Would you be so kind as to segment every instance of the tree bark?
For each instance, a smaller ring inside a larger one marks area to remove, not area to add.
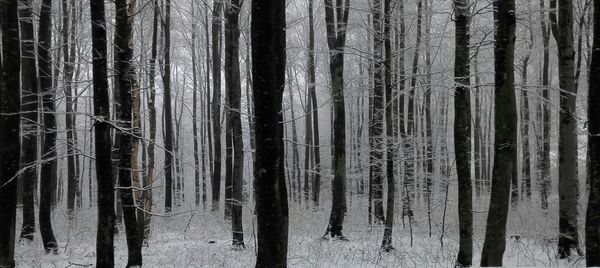
[[[238,0],[233,0],[226,5],[225,14],[225,79],[229,101],[229,121],[231,128],[231,135],[233,148],[233,162],[231,198],[232,241],[232,245],[234,249],[240,250],[245,248],[244,242],[242,218],[242,194],[244,161],[243,142],[241,119],[241,89],[239,59],[239,16],[242,5],[242,1]]]
[[[576,98],[577,90],[574,79],[575,69],[575,57],[573,37],[573,12],[572,1],[566,0],[558,0],[558,34],[556,39],[558,47],[560,99],[559,128],[559,143],[558,147],[559,163],[559,231],[558,252],[559,258],[564,259],[579,251],[578,238],[578,196],[579,192],[578,185],[577,127],[576,110]]]
[[[384,150],[383,146],[385,141],[383,136],[384,122],[384,90],[385,86],[384,79],[384,52],[382,47],[384,38],[383,27],[382,4],[381,0],[374,0],[372,13],[373,27],[373,39],[374,69],[373,76],[374,85],[373,89],[371,127],[369,130],[372,139],[371,158],[370,156],[372,170],[371,189],[375,224],[384,224],[385,220],[383,206],[383,179],[385,171],[383,165]]]
[[[309,89],[312,116],[313,132],[313,141],[314,165],[313,170],[314,174],[312,184],[312,201],[315,208],[319,207],[320,201],[321,170],[319,126],[318,105],[316,94],[316,79],[315,56],[315,44],[314,21],[314,0],[309,0],[309,51],[308,56],[309,86],[308,91]]]
[[[164,88],[163,105],[164,113],[163,117],[165,137],[164,135],[165,157],[165,163],[164,167],[165,177],[165,212],[171,212],[172,206],[172,199],[173,161],[174,156],[173,145],[173,134],[171,100],[171,56],[170,58],[171,50],[170,39],[171,25],[170,20],[171,0],[165,0],[165,11],[163,24],[165,41],[164,46],[164,69],[163,80]]]
[[[348,21],[349,9],[349,0],[344,1],[338,0],[334,6],[333,0],[324,0],[326,17],[325,18],[327,26],[327,37],[329,52],[329,69],[331,80],[333,103],[332,109],[333,113],[333,158],[332,156],[334,178],[332,184],[332,207],[328,225],[325,236],[329,234],[333,238],[346,240],[342,233],[344,218],[347,211],[346,198],[346,147],[344,89],[344,53],[346,38],[346,29]]]
[[[454,130],[454,138],[455,158],[457,171],[458,185],[459,249],[456,266],[463,267],[468,267],[472,265],[473,237],[473,228],[471,166],[471,111],[470,88],[470,52],[469,48],[470,42],[470,9],[471,5],[469,0],[454,0],[455,22],[455,60],[454,64],[455,94],[455,100],[454,111],[455,115]]]
[[[115,47],[116,51],[115,66],[117,73],[117,80],[120,98],[120,104],[116,110],[119,128],[116,135],[120,136],[118,177],[123,215],[125,227],[128,250],[128,260],[127,267],[134,266],[142,266],[142,260],[141,243],[139,243],[139,235],[137,230],[136,205],[133,194],[131,177],[133,168],[131,161],[132,151],[132,134],[128,131],[133,129],[132,114],[132,92],[135,82],[135,73],[132,65],[133,49],[133,35],[132,31],[133,25],[133,15],[130,20],[129,14],[135,10],[128,10],[128,5],[127,0],[115,0],[116,15],[115,20]]]
[[[22,91],[21,102],[22,148],[20,162],[20,167],[24,172],[19,176],[22,183],[23,222],[20,237],[28,240],[33,241],[35,230],[35,214],[34,197],[37,193],[37,174],[38,134],[38,126],[39,122],[38,117],[39,93],[37,79],[37,69],[35,53],[34,22],[32,0],[20,0],[19,3],[22,7],[19,12],[21,23],[21,71]]]
[[[20,117],[19,113],[21,104],[20,95],[21,91],[20,76],[20,51],[18,5],[17,1],[5,1],[0,4],[1,23],[2,41],[2,63],[0,69],[3,76],[0,80],[0,159],[1,166],[0,171],[0,220],[1,224],[0,231],[0,267],[14,267],[16,211],[17,181],[17,173],[19,169],[20,141]]]
[[[46,252],[57,253],[57,244],[53,233],[51,221],[51,211],[55,193],[56,169],[56,139],[57,131],[55,111],[55,100],[56,92],[52,85],[52,69],[51,65],[52,59],[50,52],[52,36],[51,14],[52,0],[45,0],[41,2],[38,41],[38,56],[39,78],[39,86],[43,95],[42,100],[44,128],[44,140],[41,153],[43,160],[41,167],[40,192],[40,206],[39,211],[40,231]]]
[[[396,142],[394,135],[395,130],[393,116],[394,107],[392,77],[392,61],[391,30],[391,17],[392,13],[391,6],[391,0],[384,0],[384,22],[384,51],[385,55],[384,62],[384,76],[386,103],[385,108],[387,145],[386,160],[387,194],[387,201],[386,216],[384,234],[382,242],[382,250],[387,251],[393,250],[392,241],[392,236],[394,223],[395,201],[395,187],[396,189],[394,174],[394,155]]]
[[[278,111],[282,111],[282,98],[284,86],[286,59],[285,49],[286,45],[286,30],[285,1],[252,1],[251,13],[253,94],[255,98],[254,106],[256,142],[256,158],[254,164],[254,185],[256,202],[258,250],[256,267],[287,267],[288,221],[288,206],[284,172],[283,143],[283,136],[282,115]]]
[[[550,28],[546,24],[546,17],[543,12],[545,8],[545,0],[540,0],[541,20],[543,51],[542,74],[542,101],[541,106],[542,114],[542,139],[540,169],[540,174],[539,181],[541,206],[542,210],[548,209],[548,198],[550,193],[551,185],[550,170],[551,166],[550,159],[550,143],[551,117],[549,89],[550,84],[549,75]]]
[[[589,267],[600,266],[600,230],[597,223],[600,222],[600,105],[600,76],[596,75],[590,75],[589,80],[588,111],[588,128],[589,132],[588,137],[588,174],[590,182],[590,186],[585,224],[586,240],[586,265]],[[594,0],[593,7],[593,41],[592,58],[590,68],[590,74],[600,74],[600,1]]]
[[[517,119],[514,85],[514,53],[516,18],[514,0],[494,1],[495,8],[494,17],[496,30],[495,35],[494,57],[495,73],[495,99],[494,114],[495,118],[494,159],[491,195],[485,237],[480,265],[484,267],[491,266],[502,266],[503,256],[505,250],[506,236],[506,225],[508,213],[512,177],[513,161],[517,156],[517,139],[516,135]]]
[[[96,246],[96,266],[101,267],[114,267],[114,231],[115,227],[114,196],[114,184],[111,159],[111,145],[110,126],[108,122],[110,119],[110,112],[108,91],[107,66],[107,38],[104,0],[90,0],[93,61],[94,117],[96,117],[95,128],[95,151],[98,192],[98,220]]]
[[[223,6],[222,0],[214,0],[212,15],[212,59],[213,93],[212,100],[213,130],[213,140],[214,150],[212,182],[212,211],[219,211],[220,201],[221,175],[221,120],[220,112],[221,108],[221,35],[221,17]]]

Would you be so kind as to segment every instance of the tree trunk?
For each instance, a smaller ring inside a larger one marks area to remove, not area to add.
[[[559,143],[558,147],[559,163],[559,235],[558,250],[559,258],[564,259],[579,251],[578,238],[578,174],[577,138],[576,97],[577,91],[574,78],[575,71],[574,60],[575,54],[573,46],[573,12],[572,1],[566,0],[558,0],[558,30],[557,43],[558,47],[560,96],[559,131]]]
[[[459,249],[456,266],[463,267],[468,267],[472,265],[473,237],[472,189],[471,176],[471,111],[470,88],[470,52],[469,48],[470,42],[470,0],[454,0],[455,22],[455,60],[454,64],[455,90],[455,100],[454,111],[455,115],[454,130],[454,144],[458,183]]]
[[[244,242],[242,218],[242,194],[244,159],[242,130],[241,119],[241,90],[239,60],[239,18],[242,2],[239,0],[233,0],[226,5],[225,12],[225,79],[229,104],[228,114],[231,131],[230,135],[233,145],[233,164],[231,198],[232,242],[233,248],[240,250],[245,248]]]
[[[393,103],[392,67],[391,29],[391,17],[392,13],[391,6],[391,0],[384,0],[384,34],[384,51],[385,55],[384,62],[384,76],[386,103],[385,108],[387,148],[386,159],[387,195],[387,201],[386,216],[384,234],[382,242],[382,250],[387,251],[393,250],[392,241],[392,236],[394,223],[395,201],[395,190],[394,165],[394,155],[396,142],[394,138],[394,127],[393,112],[394,108]]]
[[[5,1],[0,4],[0,13],[3,19],[0,19],[2,38],[2,63],[0,69],[3,76],[0,80],[0,161],[1,165],[0,172],[0,220],[1,224],[0,233],[0,267],[14,267],[16,211],[17,181],[16,177],[19,169],[20,141],[20,95],[21,91],[20,76],[20,51],[18,5],[17,1]]]
[[[308,58],[309,86],[308,91],[309,89],[312,116],[313,132],[313,143],[314,162],[313,171],[314,173],[312,185],[312,201],[315,208],[319,207],[320,201],[321,170],[319,126],[318,105],[316,95],[316,88],[315,47],[314,18],[314,6],[313,0],[309,0],[309,49]]]
[[[332,0],[324,0],[326,14],[327,34],[329,53],[329,69],[331,80],[333,103],[332,109],[333,113],[333,158],[332,156],[334,178],[332,184],[332,207],[328,225],[325,236],[329,234],[333,238],[346,240],[342,233],[344,218],[347,210],[346,199],[346,147],[344,89],[344,53],[346,38],[346,29],[348,21],[349,9],[349,0],[344,3],[337,0],[335,6]]]
[[[116,50],[115,66],[117,73],[117,80],[120,98],[120,104],[116,110],[119,128],[116,134],[120,136],[119,156],[118,176],[122,208],[125,227],[128,250],[128,261],[127,266],[142,266],[142,255],[137,228],[136,209],[136,205],[133,194],[131,177],[133,168],[131,161],[132,151],[132,134],[128,130],[133,129],[132,116],[132,90],[135,84],[135,71],[132,65],[133,49],[132,34],[133,22],[133,16],[129,17],[129,14],[133,14],[134,10],[128,10],[128,5],[127,0],[117,0],[115,3],[116,14],[115,21],[115,36],[118,38],[114,41]]]
[[[51,64],[52,60],[50,52],[52,36],[51,14],[52,0],[45,0],[41,3],[38,39],[38,53],[39,83],[40,89],[43,94],[42,98],[44,129],[44,140],[41,153],[43,160],[41,167],[40,192],[40,206],[39,211],[40,231],[46,252],[57,253],[57,244],[52,230],[51,217],[52,202],[55,193],[56,169],[56,132],[55,99],[56,93],[52,85],[52,69]]]
[[[516,19],[515,17],[515,0],[508,0],[494,2],[495,9],[494,16],[496,30],[495,35],[494,57],[495,73],[495,106],[494,114],[495,118],[494,159],[491,195],[489,206],[485,237],[480,265],[484,267],[491,266],[502,266],[503,255],[505,250],[506,236],[506,227],[509,205],[511,182],[513,174],[513,161],[517,156],[517,139],[516,135],[517,119],[514,85],[514,51]]]
[[[589,80],[588,111],[588,128],[589,132],[588,137],[588,173],[590,184],[589,199],[587,209],[585,226],[586,242],[586,265],[589,267],[600,266],[600,230],[597,223],[600,222],[600,105],[600,76],[596,75],[590,75]],[[593,51],[590,69],[591,74],[596,74],[600,73],[600,1],[594,0],[593,21]]]
[[[542,210],[548,209],[548,199],[551,188],[550,167],[551,169],[550,156],[550,143],[551,117],[549,89],[550,84],[549,77],[550,28],[546,24],[545,14],[541,13],[541,24],[542,32],[543,52],[542,75],[542,85],[543,89],[542,94],[542,139],[540,173],[539,181],[541,206]],[[544,10],[545,6],[544,4],[545,0],[540,0],[540,10]]]
[[[212,182],[212,211],[219,211],[220,201],[221,171],[221,123],[220,119],[221,101],[221,23],[221,13],[223,8],[223,4],[221,0],[214,0],[212,15],[212,60],[213,92],[212,101],[214,152]]]
[[[111,159],[111,147],[110,126],[108,122],[110,118],[109,106],[107,70],[107,48],[106,25],[104,1],[100,0],[90,0],[93,55],[93,72],[94,116],[98,118],[95,124],[95,151],[98,193],[98,219],[96,246],[96,266],[101,267],[114,267],[114,231],[115,227],[114,196],[114,184]]]
[[[73,91],[73,81],[75,48],[75,44],[70,41],[74,39],[75,32],[70,32],[76,28],[69,28],[69,23],[75,24],[75,19],[74,14],[70,14],[68,0],[62,0],[62,29],[63,81],[66,102],[65,103],[66,110],[65,111],[66,145],[67,157],[67,209],[71,218],[79,198],[79,182],[78,173],[76,169],[75,148],[74,138],[75,130],[75,120]],[[73,5],[71,8],[75,8]],[[69,38],[70,34],[72,38]]]
[[[34,25],[33,9],[31,0],[20,0],[19,3],[23,7],[19,12],[21,23],[21,72],[22,90],[21,103],[22,147],[22,152],[20,160],[20,167],[24,172],[19,176],[22,183],[23,222],[20,237],[28,240],[33,241],[35,230],[35,214],[34,197],[37,193],[37,188],[36,179],[37,175],[38,145],[38,126],[39,122],[38,117],[39,93],[37,79],[37,70],[35,52]]]
[[[284,163],[283,152],[283,130],[281,113],[277,112],[282,110],[282,99],[285,76],[286,57],[285,53],[286,41],[286,30],[285,1],[253,1],[251,10],[252,48],[252,65],[255,120],[256,146],[256,158],[254,164],[254,185],[256,202],[258,251],[257,256],[256,267],[287,267],[288,221],[288,211],[287,194],[283,167]]]
[[[171,52],[170,37],[170,20],[171,0],[165,0],[165,11],[163,24],[165,41],[164,46],[164,69],[163,80],[164,88],[163,105],[164,113],[163,117],[165,137],[164,135],[165,157],[165,163],[164,167],[165,177],[165,212],[171,212],[172,206],[172,197],[173,161],[174,155],[173,146],[173,136],[171,98],[171,61],[170,56]]]
[[[198,135],[198,114],[197,116],[198,109],[197,105],[198,101],[198,81],[197,74],[198,76],[197,64],[196,47],[197,25],[194,2],[192,0],[191,5],[191,14],[194,19],[192,22],[191,44],[192,62],[193,95],[192,100],[192,128],[193,146],[194,168],[194,199],[196,207],[200,206],[201,199],[200,170],[199,148]]]
[[[374,0],[372,13],[373,25],[373,32],[374,76],[373,99],[372,112],[370,133],[372,141],[371,158],[370,156],[372,171],[371,189],[374,212],[374,224],[384,224],[385,220],[383,206],[383,182],[384,174],[383,159],[384,141],[383,131],[384,127],[383,123],[384,119],[384,87],[386,86],[384,82],[384,67],[383,42],[384,37],[383,28],[382,5],[381,0]]]

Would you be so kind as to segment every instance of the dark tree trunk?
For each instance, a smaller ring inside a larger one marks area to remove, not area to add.
[[[382,249],[386,251],[393,249],[392,242],[392,236],[394,223],[395,201],[395,192],[394,163],[395,142],[394,135],[395,129],[393,112],[394,108],[393,103],[392,67],[392,63],[391,28],[391,17],[392,13],[391,4],[391,0],[384,0],[384,50],[385,54],[384,63],[384,76],[386,103],[385,107],[387,148],[386,157],[386,161],[387,193],[387,201],[386,216],[384,234],[382,242]]]
[[[551,117],[549,89],[550,84],[549,77],[550,28],[546,24],[546,17],[543,12],[545,8],[545,0],[540,0],[541,20],[543,51],[542,76],[542,101],[541,105],[542,115],[542,140],[541,153],[540,174],[539,181],[541,208],[544,210],[548,209],[548,199],[550,192],[551,185],[550,170],[550,129]]]
[[[0,8],[2,41],[2,63],[0,69],[3,76],[0,80],[0,167],[0,267],[14,267],[16,211],[17,181],[17,173],[19,169],[20,141],[20,117],[19,113],[21,104],[20,95],[21,91],[20,78],[20,51],[18,5],[17,0],[0,2]]]
[[[221,108],[221,64],[221,17],[223,6],[222,0],[214,0],[212,15],[212,60],[213,92],[212,101],[213,131],[214,152],[212,176],[212,211],[219,211],[220,201],[221,175],[221,120],[220,112]]]
[[[495,118],[494,159],[491,195],[485,237],[480,265],[484,267],[491,266],[502,266],[503,255],[505,250],[506,236],[506,226],[509,204],[514,159],[517,157],[517,139],[516,135],[517,119],[514,85],[514,52],[516,19],[515,17],[515,0],[494,1],[495,12],[494,17],[496,30],[495,35],[494,57],[495,73],[495,97],[494,114]]]
[[[133,168],[131,164],[132,146],[132,134],[128,130],[133,129],[132,118],[132,90],[135,83],[135,74],[132,62],[133,53],[132,40],[133,16],[129,17],[129,14],[133,14],[134,10],[128,10],[127,0],[117,0],[115,3],[116,14],[115,21],[116,40],[114,40],[116,52],[115,67],[117,72],[118,86],[121,104],[117,107],[116,111],[120,129],[116,130],[120,138],[118,176],[122,208],[128,247],[128,261],[127,266],[142,266],[142,259],[141,244],[139,241],[139,235],[137,229],[136,206],[133,194],[131,176]]]
[[[372,203],[375,224],[384,224],[385,220],[383,206],[383,180],[384,176],[383,157],[383,146],[385,141],[383,136],[384,122],[384,86],[385,88],[384,78],[383,45],[384,34],[383,27],[382,4],[381,0],[374,0],[372,13],[373,27],[373,51],[374,57],[373,61],[374,67],[373,79],[374,85],[373,89],[371,126],[369,130],[372,141],[370,164],[372,168],[371,176],[371,185]]]
[[[42,146],[41,155],[44,160],[41,166],[39,219],[40,223],[40,231],[46,252],[51,252],[56,253],[57,249],[57,244],[52,229],[51,218],[52,200],[54,200],[55,188],[54,182],[56,178],[56,136],[55,97],[56,93],[52,85],[52,69],[51,65],[52,59],[50,52],[52,36],[51,14],[52,0],[45,0],[41,3],[38,39],[38,56],[39,78],[39,86],[42,93],[42,98],[44,129],[44,141]]]
[[[164,113],[163,117],[165,137],[164,135],[165,157],[165,163],[164,167],[165,177],[165,212],[171,212],[172,206],[172,196],[173,162],[174,155],[173,146],[173,128],[172,123],[173,121],[171,105],[171,62],[170,29],[171,25],[170,20],[171,0],[165,0],[165,11],[163,24],[165,41],[164,46],[164,69],[163,80],[164,88],[163,105]]]
[[[521,191],[521,198],[529,203],[531,199],[531,166],[532,162],[530,146],[530,138],[529,129],[531,121],[530,119],[529,98],[528,90],[527,86],[528,82],[528,70],[531,53],[534,45],[534,38],[533,29],[530,29],[530,34],[528,42],[529,42],[527,55],[523,59],[521,76],[522,80],[521,101],[521,122],[522,152],[522,167],[521,172],[522,176]]]
[[[586,240],[585,244],[586,248],[586,266],[591,267],[600,266],[600,230],[597,223],[600,222],[600,105],[600,75],[596,75],[600,73],[600,1],[594,0],[593,21],[593,41],[592,58],[590,68],[590,73],[597,74],[589,76],[588,115],[588,128],[589,132],[588,137],[588,174],[590,182],[589,198],[587,208],[585,228]]]
[[[98,192],[98,227],[96,243],[96,266],[101,267],[110,267],[114,266],[114,232],[115,227],[114,196],[114,184],[111,157],[111,145],[110,126],[108,122],[110,118],[110,113],[107,72],[107,37],[104,0],[90,0],[91,16],[91,21],[93,64],[94,116],[99,119],[95,123],[95,151]]]
[[[558,147],[559,163],[559,184],[558,188],[559,200],[559,231],[558,252],[559,258],[564,259],[579,251],[578,227],[578,173],[577,138],[576,97],[577,91],[574,78],[575,70],[575,54],[573,46],[573,11],[572,0],[558,0],[558,35],[556,39],[558,48],[560,96],[559,129],[559,143]]]
[[[256,141],[256,158],[254,164],[254,185],[256,202],[258,250],[256,267],[287,267],[288,221],[288,206],[284,172],[283,143],[283,130],[281,113],[273,111],[282,111],[282,98],[284,86],[286,59],[285,51],[286,43],[286,30],[285,1],[252,1],[251,15],[252,47],[252,64],[255,125]]]
[[[62,0],[62,35],[63,75],[63,84],[66,102],[65,103],[65,124],[67,140],[66,139],[67,163],[67,209],[70,216],[74,213],[75,207],[78,202],[79,196],[79,182],[78,173],[76,169],[75,148],[74,138],[75,130],[75,116],[73,107],[73,85],[72,81],[74,72],[75,43],[70,42],[69,36],[72,36],[71,40],[74,40],[75,32],[70,32],[76,28],[69,28],[69,23],[75,23],[73,14],[70,13],[68,0]]]
[[[225,12],[225,79],[229,104],[228,114],[231,131],[231,136],[233,147],[233,161],[231,199],[232,236],[233,240],[232,245],[234,249],[245,249],[244,241],[242,219],[242,192],[244,160],[242,128],[241,121],[241,90],[239,60],[239,16],[242,2],[239,0],[234,0],[226,5]]]
[[[193,0],[191,3],[191,14],[194,19],[192,22],[191,44],[192,62],[193,95],[192,100],[192,126],[194,167],[194,198],[196,207],[200,206],[201,199],[200,170],[199,146],[198,135],[198,123],[197,125],[198,117],[198,109],[197,105],[198,101],[198,77],[196,48],[197,22],[195,15],[195,10],[196,10]],[[200,126],[203,126],[202,121]],[[204,164],[202,164],[203,168]]]
[[[314,174],[312,184],[312,201],[315,207],[319,207],[320,201],[321,170],[319,126],[318,105],[316,95],[316,85],[315,50],[314,16],[313,0],[309,0],[309,49],[308,58],[309,86],[308,91],[309,89],[312,116],[313,132],[313,141],[314,165],[313,170]]]
[[[459,245],[459,250],[456,265],[460,267],[468,267],[472,265],[473,229],[471,168],[471,111],[470,88],[470,57],[469,53],[470,37],[470,0],[454,0],[455,22],[455,60],[454,64],[455,90],[455,106],[454,138],[455,158],[457,171],[458,185]]]
[[[23,222],[20,237],[32,241],[35,230],[35,213],[34,198],[37,192],[37,170],[38,126],[39,122],[38,117],[39,93],[37,79],[37,69],[35,53],[34,24],[33,9],[31,0],[20,0],[19,2],[22,7],[19,12],[21,23],[21,49],[22,53],[21,58],[21,70],[22,92],[21,101],[22,147],[20,165],[23,172],[20,176],[22,184]]]
[[[333,103],[332,109],[333,113],[333,156],[332,158],[334,175],[332,185],[332,207],[328,225],[325,236],[329,235],[333,238],[346,239],[342,234],[344,218],[347,210],[346,199],[346,147],[344,89],[344,53],[346,38],[346,30],[349,12],[349,0],[344,1],[338,0],[334,6],[333,0],[324,0],[326,17],[327,31],[327,37],[329,52],[329,69],[331,80]]]

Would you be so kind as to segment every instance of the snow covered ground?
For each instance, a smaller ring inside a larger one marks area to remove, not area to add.
[[[412,247],[408,223],[404,229],[398,210],[393,243],[396,250],[390,253],[383,253],[379,250],[384,227],[367,225],[365,200],[354,199],[350,206],[344,230],[350,241],[345,242],[339,241],[321,240],[328,218],[328,209],[313,211],[292,207],[290,214],[290,232],[288,262],[290,267],[452,267],[458,249],[456,205],[448,202],[443,248],[440,242],[443,205],[435,206],[432,216],[432,235],[430,239],[427,216],[424,212],[418,212],[414,226]],[[249,207],[244,208],[244,226],[246,250],[236,251],[230,249],[231,226],[221,216],[190,209],[186,212],[170,217],[154,217],[149,245],[143,248],[144,267],[253,267],[255,259],[255,222]],[[81,210],[70,224],[65,215],[55,215],[53,225],[60,247],[58,256],[44,256],[39,234],[33,243],[19,243],[16,250],[17,267],[93,267],[95,262],[95,246],[96,212],[95,208]],[[568,262],[558,262],[555,257],[555,234],[557,220],[534,209],[521,209],[510,214],[508,236],[519,236],[518,240],[513,237],[507,241],[505,260],[506,267],[582,267],[586,263],[582,257]],[[485,204],[476,204],[475,215],[474,263],[478,265],[483,241],[485,222]],[[116,238],[115,257],[117,267],[124,267],[127,260],[127,249],[122,225]],[[186,211],[185,207],[178,211]]]

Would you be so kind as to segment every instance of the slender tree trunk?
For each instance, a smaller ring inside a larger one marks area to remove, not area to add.
[[[506,236],[506,227],[509,205],[511,182],[513,174],[513,161],[517,156],[517,139],[516,135],[517,119],[514,85],[514,53],[516,18],[514,0],[507,0],[494,2],[495,11],[494,16],[496,30],[495,35],[494,57],[495,71],[495,106],[494,114],[495,118],[494,159],[491,195],[485,237],[480,265],[484,267],[491,266],[502,266],[503,256],[505,250]]]
[[[522,69],[521,76],[522,80],[521,101],[521,126],[522,148],[522,167],[521,171],[522,177],[521,192],[521,198],[527,202],[531,201],[531,166],[532,162],[530,146],[530,140],[529,127],[531,122],[530,117],[528,85],[528,70],[531,53],[534,45],[534,36],[533,29],[530,29],[528,44],[528,51],[522,62]]]
[[[33,9],[31,0],[20,0],[19,3],[23,7],[19,11],[21,23],[21,73],[22,89],[21,104],[22,146],[22,152],[20,160],[20,168],[24,172],[19,176],[22,183],[23,222],[20,237],[28,240],[33,241],[35,230],[35,215],[34,196],[36,196],[37,190],[36,178],[37,176],[38,134],[38,126],[39,122],[38,118],[39,94],[37,79],[37,69],[35,53],[34,24]]]
[[[308,58],[309,86],[308,91],[309,89],[312,116],[313,132],[313,143],[314,163],[313,170],[314,174],[312,184],[312,201],[315,208],[319,207],[320,200],[321,171],[319,126],[318,105],[316,94],[316,79],[315,56],[315,44],[314,21],[314,0],[309,0],[309,49]]]
[[[254,185],[256,202],[257,224],[257,256],[256,267],[287,267],[288,221],[288,212],[287,193],[284,174],[283,139],[282,115],[278,111],[282,111],[282,99],[285,77],[286,58],[285,54],[286,40],[286,30],[285,1],[252,1],[251,15],[252,43],[252,65],[255,120],[256,146],[256,158],[254,164]]]
[[[383,165],[384,150],[383,146],[385,141],[383,135],[384,125],[384,90],[385,86],[384,79],[384,68],[383,41],[384,37],[383,28],[382,4],[381,0],[374,0],[372,13],[373,25],[373,33],[374,75],[373,100],[370,134],[372,137],[371,159],[372,173],[372,178],[371,187],[375,224],[385,224],[383,204],[383,179],[385,175],[385,171]]]
[[[165,163],[164,167],[165,177],[165,212],[171,212],[172,206],[172,196],[173,164],[174,155],[173,146],[173,136],[171,98],[171,60],[170,29],[171,25],[170,20],[171,0],[165,0],[165,11],[163,24],[165,41],[164,46],[164,69],[163,80],[164,88],[163,105],[164,113],[163,117],[165,137],[164,135],[165,157]]]
[[[454,64],[455,90],[455,101],[454,144],[458,183],[459,249],[456,266],[461,267],[468,267],[472,265],[473,237],[473,215],[471,171],[471,111],[470,88],[470,52],[469,48],[470,42],[470,0],[454,0],[455,22],[455,60]]]
[[[600,222],[600,105],[600,76],[592,74],[589,79],[588,112],[588,127],[589,131],[588,138],[588,174],[590,182],[590,187],[585,226],[586,242],[586,266],[591,267],[600,266],[600,230],[597,223]],[[590,73],[595,74],[600,73],[600,1],[594,0],[593,19],[593,42],[592,57],[590,67]]]
[[[212,103],[214,151],[212,181],[212,211],[218,211],[220,204],[221,169],[221,123],[220,119],[221,101],[221,33],[221,17],[223,6],[222,0],[214,0],[212,15],[212,61],[213,93]]]
[[[197,116],[198,109],[197,105],[198,101],[198,80],[197,76],[198,72],[197,67],[196,44],[197,28],[197,23],[195,15],[195,2],[191,1],[191,14],[194,19],[192,22],[191,44],[192,62],[193,95],[192,100],[192,126],[194,167],[194,198],[196,207],[200,206],[201,199],[200,170],[199,148],[198,135],[198,114]]]
[[[393,249],[392,242],[392,236],[394,223],[395,201],[395,187],[396,189],[394,174],[394,155],[396,142],[394,138],[394,123],[393,112],[394,108],[393,103],[392,66],[392,61],[391,30],[391,17],[392,13],[391,6],[391,0],[384,0],[384,28],[383,32],[384,36],[384,51],[385,55],[384,62],[384,76],[386,103],[385,108],[387,145],[386,160],[387,194],[387,201],[386,216],[384,234],[382,242],[382,249],[386,251]]]
[[[21,91],[20,76],[20,51],[19,28],[18,5],[17,1],[3,1],[0,5],[2,42],[2,63],[0,68],[2,77],[0,81],[0,159],[1,166],[0,174],[0,267],[14,267],[16,211],[17,183],[17,173],[19,169],[20,141],[20,117],[19,113],[21,104],[20,95]]]
[[[550,168],[550,143],[551,117],[549,89],[550,84],[549,75],[550,28],[546,24],[546,19],[547,17],[542,11],[541,16],[542,39],[543,47],[542,80],[542,115],[542,136],[540,174],[539,181],[541,206],[542,210],[548,209],[548,199],[551,187]],[[540,10],[545,10],[545,0],[540,0]]]
[[[50,52],[52,36],[51,26],[51,14],[52,0],[45,0],[41,2],[38,41],[38,53],[39,83],[40,89],[43,94],[42,98],[44,129],[44,140],[41,153],[43,161],[41,167],[40,196],[40,206],[39,211],[40,231],[46,252],[51,252],[56,253],[57,249],[57,244],[52,230],[51,217],[52,202],[55,191],[54,182],[56,179],[56,135],[55,98],[56,93],[52,85],[52,69],[51,64],[52,60]]]
[[[69,35],[75,35],[75,32],[70,32],[69,23],[75,24],[74,17],[72,17],[69,10],[69,0],[62,0],[62,29],[63,81],[66,102],[65,103],[66,110],[65,117],[65,124],[67,140],[66,142],[67,160],[67,209],[72,218],[78,197],[79,182],[78,173],[76,169],[74,134],[75,122],[74,106],[73,89],[74,58],[75,52],[75,44],[70,42]]]
[[[132,64],[133,51],[132,42],[133,35],[132,31],[133,25],[133,15],[130,20],[129,14],[133,14],[134,10],[128,10],[128,5],[127,0],[117,0],[115,3],[116,14],[115,21],[115,36],[118,38],[114,41],[116,50],[115,66],[117,73],[118,87],[121,102],[116,111],[120,129],[118,129],[116,134],[120,136],[119,158],[118,177],[120,192],[128,249],[128,261],[127,266],[142,266],[142,255],[137,228],[136,209],[136,205],[133,194],[131,177],[133,168],[131,161],[132,152],[133,148],[132,143],[132,134],[128,130],[133,129],[132,116],[132,90],[135,84],[135,73]]]
[[[234,249],[240,250],[245,248],[244,242],[242,218],[242,195],[244,159],[243,144],[243,139],[241,125],[241,90],[239,60],[239,18],[242,2],[239,0],[233,0],[226,5],[225,12],[225,79],[227,90],[227,94],[229,101],[228,117],[231,130],[230,135],[233,145],[233,162],[231,198],[232,244]]]
[[[93,63],[94,116],[100,119],[95,124],[95,151],[98,193],[98,227],[96,243],[96,266],[101,267],[110,267],[114,266],[114,233],[115,226],[114,197],[114,184],[111,159],[111,154],[110,127],[108,121],[110,119],[109,106],[107,70],[107,48],[106,27],[105,10],[104,1],[100,0],[90,0]]]

